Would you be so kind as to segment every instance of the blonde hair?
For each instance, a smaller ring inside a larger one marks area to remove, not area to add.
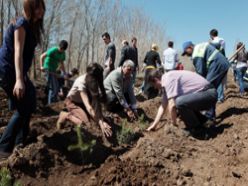
[[[151,48],[153,49],[151,50],[158,51],[158,49],[159,49],[157,44],[153,43]]]

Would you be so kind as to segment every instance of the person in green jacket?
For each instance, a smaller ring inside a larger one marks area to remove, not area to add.
[[[46,73],[47,84],[48,92],[48,104],[50,104],[57,101],[57,97],[59,90],[58,75],[57,77],[56,71],[58,67],[59,67],[62,72],[62,77],[63,75],[65,79],[66,78],[66,74],[65,70],[64,63],[66,56],[65,52],[68,46],[68,45],[67,41],[64,40],[60,41],[60,42],[58,47],[53,47],[49,49],[40,56],[40,67],[41,71]]]

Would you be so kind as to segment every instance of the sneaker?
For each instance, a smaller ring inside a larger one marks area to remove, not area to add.
[[[6,152],[0,151],[0,161],[5,160],[12,154],[8,152]]]
[[[61,129],[61,125],[65,122],[66,118],[68,115],[68,113],[64,111],[60,112],[60,114],[58,120],[56,124],[57,129]]]
[[[216,125],[216,121],[213,119],[209,119],[202,125],[206,128],[210,128]]]

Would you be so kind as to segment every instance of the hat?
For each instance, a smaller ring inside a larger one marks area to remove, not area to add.
[[[152,48],[151,46],[152,50],[158,51],[158,45],[156,44],[152,44]]]
[[[183,43],[183,51],[182,55],[183,57],[186,53],[187,48],[191,46],[193,46],[193,45],[192,41],[187,41]]]

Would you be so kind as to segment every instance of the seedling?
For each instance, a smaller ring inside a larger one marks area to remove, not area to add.
[[[83,141],[83,137],[82,135],[80,126],[77,126],[76,128],[78,143],[74,145],[70,145],[68,148],[69,151],[78,150],[82,153],[85,152],[87,152],[92,153],[93,149],[94,145],[95,147],[96,141],[97,140],[93,140],[88,143],[87,143]]]
[[[5,167],[4,167],[0,169],[0,186],[21,186],[21,184],[17,181],[16,180],[13,184],[13,179],[9,170],[10,169],[8,169]]]
[[[148,125],[148,121],[145,120],[145,117],[143,113],[138,119],[138,123],[139,127],[141,130],[145,130],[146,129]]]
[[[127,126],[127,122],[128,123],[126,119],[125,118],[122,122],[122,123],[121,127],[122,126],[120,131],[117,132],[117,138],[118,144],[131,144],[131,143],[135,137],[135,134],[130,127]]]

